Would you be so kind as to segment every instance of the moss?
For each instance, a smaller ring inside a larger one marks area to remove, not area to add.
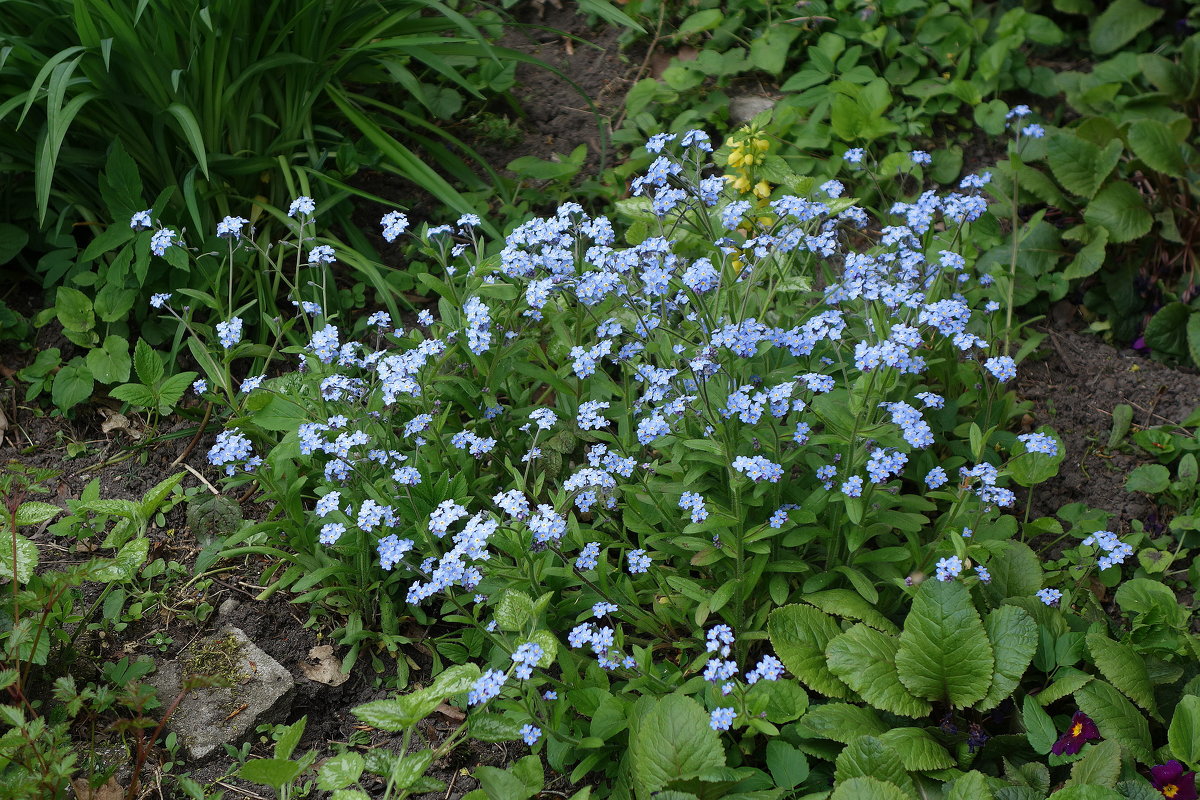
[[[185,680],[190,678],[201,677],[216,681],[220,684],[232,686],[246,682],[251,677],[242,670],[242,643],[232,632],[224,636],[208,640],[190,650],[181,661]]]

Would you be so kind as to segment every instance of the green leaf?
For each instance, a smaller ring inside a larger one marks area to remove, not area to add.
[[[792,789],[798,786],[808,778],[809,768],[807,760],[803,752],[791,745],[778,739],[771,739],[766,746],[766,764],[776,786],[785,789]]]
[[[953,756],[924,729],[912,727],[890,729],[879,735],[880,739],[895,750],[900,756],[906,770],[910,771],[927,771],[951,768],[956,762]]]
[[[831,795],[830,800],[910,800],[911,795],[906,795],[903,790],[891,783],[867,776],[852,778],[840,784]]]
[[[1184,695],[1175,708],[1168,731],[1168,741],[1173,757],[1187,764],[1193,771],[1200,763],[1200,697],[1193,695]]]
[[[1066,785],[1096,785],[1114,788],[1121,769],[1120,746],[1114,741],[1106,740],[1089,746],[1082,758],[1073,764],[1070,778]]]
[[[8,223],[0,223],[0,265],[6,264],[20,253],[28,242],[29,236],[27,232],[16,226]]]
[[[529,596],[519,590],[507,589],[502,595],[495,612],[494,618],[500,630],[512,632],[524,631],[534,618],[533,601]]]
[[[276,759],[290,759],[303,734],[307,721],[307,714],[285,728],[281,732],[277,731],[279,737],[275,744],[274,754]]]
[[[848,743],[859,736],[864,735],[882,736],[888,728],[871,709],[844,703],[827,703],[819,706],[810,707],[809,711],[799,720],[798,725],[811,738],[825,738],[844,743]]]
[[[1057,677],[1051,685],[1036,695],[1037,702],[1044,707],[1074,692],[1091,681],[1094,677],[1073,667],[1062,667],[1056,673]]]
[[[91,395],[94,387],[94,380],[83,359],[76,357],[67,364],[63,366],[55,376],[52,391],[52,400],[57,407],[65,411],[88,399]]]
[[[990,642],[965,585],[952,581],[925,581],[918,587],[900,639],[900,646],[896,656],[896,665],[901,682],[915,695],[934,701],[945,701],[956,707],[968,707],[983,698],[991,685],[995,662]]]
[[[1116,51],[1156,21],[1165,11],[1161,8],[1155,8],[1137,0],[1116,0],[1092,23],[1089,34],[1089,43],[1094,53],[1102,55]]]
[[[509,771],[489,766],[480,766],[474,770],[473,775],[479,782],[481,787],[489,800],[526,800],[533,795],[520,779]]]
[[[155,386],[162,380],[164,373],[164,368],[161,360],[158,355],[143,339],[139,338],[135,348],[134,359],[134,368],[140,382],[149,388]]]
[[[857,624],[831,641],[826,650],[828,668],[836,676],[861,695],[863,699],[877,708],[897,714],[917,718],[927,716],[931,710],[931,704],[912,695],[900,680],[895,663],[899,640],[863,624]]]
[[[0,550],[0,577],[11,578],[15,577],[18,584],[27,583],[31,578],[38,563],[38,550],[36,544],[27,538],[17,533],[11,533],[4,537]],[[15,571],[13,561],[15,548]]]
[[[1063,131],[1046,138],[1047,159],[1055,177],[1063,187],[1073,194],[1089,198],[1093,197],[1118,162],[1122,148],[1120,140],[1113,140],[1102,150],[1096,145],[1068,131]]]
[[[52,519],[62,513],[63,509],[55,505],[38,501],[26,501],[17,508],[16,515],[16,526],[24,526],[39,525]]]
[[[1177,178],[1184,177],[1187,167],[1182,155],[1180,143],[1165,124],[1157,120],[1149,119],[1142,119],[1133,123],[1128,132],[1129,144],[1135,155],[1155,171]]]
[[[423,776],[433,762],[434,754],[432,750],[427,749],[405,755],[397,762],[393,766],[390,776],[392,784],[397,788],[404,789],[412,786],[417,780]]]
[[[151,409],[156,407],[157,401],[152,389],[139,383],[128,383],[112,388],[108,393],[115,399],[120,400],[136,407]]]
[[[128,343],[122,336],[110,335],[104,339],[102,347],[88,351],[86,358],[86,366],[96,381],[107,384],[126,382],[129,378],[131,363]]]
[[[1049,800],[1125,800],[1122,795],[1113,789],[1099,786],[1082,786],[1072,785],[1064,788],[1051,795]]]
[[[512,741],[520,738],[521,724],[500,714],[476,713],[470,716],[468,730],[471,736],[479,741],[492,742]]]
[[[1106,247],[1109,238],[1107,229],[1101,228],[1096,230],[1090,241],[1078,252],[1073,260],[1068,264],[1063,273],[1065,278],[1072,280],[1089,276],[1098,271],[1105,261]]]
[[[994,708],[1010,696],[1021,680],[1037,649],[1038,633],[1036,622],[1025,610],[1007,605],[990,611],[984,623],[988,637],[992,645],[995,661],[995,668],[988,694],[975,705],[976,710],[985,711]]]
[[[169,377],[162,381],[158,388],[158,412],[164,416],[170,414],[197,376],[197,372],[187,371]]]
[[[1125,485],[1127,491],[1137,491],[1155,494],[1165,491],[1170,486],[1170,473],[1167,467],[1157,464],[1149,464],[1137,467],[1131,471]]]
[[[995,796],[988,785],[986,777],[982,773],[973,770],[955,779],[950,790],[946,796],[946,800],[994,800]]]
[[[1058,733],[1051,718],[1033,696],[1028,695],[1023,699],[1022,712],[1022,720],[1030,746],[1038,753],[1044,755],[1049,754],[1052,746],[1058,738]]]
[[[1188,349],[1188,354],[1193,365],[1200,365],[1200,314],[1189,314],[1186,326],[1186,337]]]
[[[442,696],[447,697],[464,693],[470,690],[481,675],[480,667],[475,663],[459,665],[452,665],[443,670],[435,679],[431,689]]]
[[[992,581],[984,586],[984,595],[992,605],[998,606],[1009,597],[1031,597],[1042,588],[1042,569],[1041,562],[1031,548],[1023,543],[1014,541],[1004,541],[995,553],[988,560],[987,567],[992,577]]]
[[[1148,726],[1144,715],[1114,687],[1103,681],[1095,680],[1075,692],[1075,697],[1079,708],[1092,718],[1104,737],[1118,742],[1128,753],[1142,763],[1152,763],[1151,744]]]
[[[1084,219],[1089,224],[1107,228],[1112,242],[1121,243],[1132,241],[1148,233],[1153,223],[1153,217],[1146,208],[1138,191],[1130,184],[1120,181],[1116,181],[1109,184],[1094,197],[1084,211]]]
[[[845,588],[838,588],[805,594],[801,599],[828,614],[860,621],[880,631],[894,635],[899,633],[899,629],[872,605],[855,592]]]
[[[657,700],[652,708],[643,716],[631,741],[631,753],[638,796],[643,800],[672,781],[693,778],[713,769],[725,766],[725,754],[717,733],[709,724],[709,716],[695,700],[684,695],[672,694]]]
[[[676,36],[681,37],[713,29],[719,26],[724,20],[724,13],[718,9],[708,9],[693,13],[682,22],[676,32]]]
[[[829,642],[842,633],[834,619],[812,607],[800,605],[789,605],[774,609],[768,618],[768,629],[769,637],[776,654],[793,675],[813,690],[829,697],[846,698],[849,694],[846,685],[833,674],[827,665],[825,652]]]
[[[370,726],[389,732],[399,732],[411,727],[434,711],[444,698],[442,694],[430,688],[425,688],[400,697],[370,702],[353,708],[350,712]]]
[[[860,736],[845,747],[836,759],[835,782],[839,784],[856,777],[874,777],[897,786],[909,794],[915,794],[915,788],[898,754],[878,738],[871,736]]]
[[[317,779],[317,788],[328,791],[345,788],[357,782],[364,769],[365,762],[362,756],[355,752],[349,751],[325,760],[320,767]]]
[[[1113,641],[1101,633],[1093,632],[1086,635],[1086,641],[1094,662],[1101,674],[1113,685],[1154,717],[1158,718],[1153,686],[1144,660],[1131,646]]]
[[[1189,330],[1191,317],[1196,315],[1189,306],[1181,302],[1170,302],[1159,309],[1150,320],[1145,329],[1145,342],[1153,351],[1183,359],[1190,354]]]
[[[59,286],[56,293],[55,308],[58,320],[67,331],[89,332],[94,329],[96,321],[91,300],[82,292],[71,287]]]
[[[301,766],[298,762],[282,759],[255,759],[245,763],[238,773],[238,777],[253,783],[266,785],[276,789],[288,785],[297,778],[301,770]]]

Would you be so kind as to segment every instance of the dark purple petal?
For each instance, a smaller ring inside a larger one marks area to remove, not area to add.
[[[1152,767],[1150,771],[1151,773],[1151,778],[1155,788],[1161,789],[1164,785],[1177,782],[1183,773],[1183,767],[1182,763],[1176,760],[1171,760],[1164,764]]]

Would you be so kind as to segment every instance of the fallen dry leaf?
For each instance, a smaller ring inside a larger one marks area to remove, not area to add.
[[[460,722],[466,719],[466,714],[459,709],[448,705],[442,702],[435,710],[453,721]]]
[[[96,788],[91,788],[88,779],[73,779],[71,783],[78,800],[122,800],[125,795],[125,789],[118,784],[117,779],[113,775],[106,783]]]
[[[113,431],[123,431],[129,434],[130,437],[136,440],[142,437],[141,431],[135,429],[128,418],[124,415],[105,408],[99,408],[100,413],[104,418],[100,426],[103,433],[107,434]]]
[[[340,686],[348,680],[349,676],[341,671],[341,660],[334,655],[334,649],[332,645],[320,645],[310,649],[308,657],[300,662],[300,668],[305,677],[311,680],[334,687]]]

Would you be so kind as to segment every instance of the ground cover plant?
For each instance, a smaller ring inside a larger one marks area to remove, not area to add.
[[[1184,428],[1134,430],[1129,406],[1114,408],[1110,451],[1128,439],[1151,460],[1130,473],[1126,488],[1158,498],[1165,525],[1147,517],[1123,529],[1110,513],[1075,502],[1035,517],[1034,499],[1072,456],[1010,388],[1019,365],[1038,345],[1016,310],[1031,294],[1025,275],[1048,215],[1021,170],[1044,156],[1056,181],[1066,174],[1055,148],[1104,122],[1052,130],[1025,105],[994,100],[978,106],[1009,160],[994,171],[961,174],[961,153],[904,142],[887,80],[828,85],[832,133],[805,155],[786,145],[789,105],[716,139],[686,123],[641,143],[624,167],[629,196],[562,202],[554,213],[513,226],[468,212],[441,226],[392,210],[380,220],[383,239],[406,245],[405,283],[425,292],[418,314],[391,307],[361,314],[334,299],[346,251],[321,233],[328,208],[303,180],[288,189],[268,236],[230,206],[198,231],[180,223],[169,203],[133,207],[110,251],[131,264],[167,264],[192,278],[149,298],[160,336],[127,339],[110,396],[153,429],[188,397],[220,431],[202,447],[225,497],[190,499],[187,525],[207,537],[187,585],[206,582],[214,565],[248,575],[260,599],[284,596],[338,649],[341,666],[395,693],[352,709],[362,729],[395,733],[391,746],[363,748],[357,733],[326,757],[305,742],[307,716],[262,731],[268,758],[232,747],[226,772],[279,797],[452,796],[455,787],[428,774],[464,742],[514,743],[505,765],[477,767],[471,798],[531,798],[547,792],[580,798],[968,798],[1086,800],[1195,796],[1200,650],[1185,589],[1194,581],[1195,435]],[[13,592],[0,613],[8,730],[0,739],[0,789],[14,796],[66,796],[71,777],[107,787],[113,763],[63,758],[82,728],[112,726],[134,765],[129,797],[178,698],[154,698],[143,684],[150,661],[110,661],[91,682],[65,675],[49,691],[30,678],[95,625],[115,632],[167,597],[146,582],[180,565],[149,560],[148,522],[185,497],[174,475],[139,502],[104,500],[97,480],[65,509],[35,499],[51,474],[25,471],[4,480],[8,522],[0,572]],[[1009,60],[1043,17],[954,6],[975,36],[1013,35],[993,53],[1011,84]],[[37,564],[45,533],[115,554],[62,571]],[[103,180],[128,205],[141,198],[136,166],[113,150]],[[877,36],[846,21],[812,48],[854,70],[841,38]],[[98,303],[60,291],[71,333],[84,336]],[[52,395],[69,367],[45,361],[22,376]],[[216,797],[221,790],[184,775],[168,783],[188,798]],[[1126,134],[1166,114],[1135,107]],[[202,624],[215,610],[200,597],[183,612]],[[157,631],[144,644],[165,657],[176,642]],[[438,713],[454,721],[439,739],[425,722]],[[1128,136],[1130,167],[1153,166]],[[264,509],[244,522],[233,496]],[[737,6],[712,28],[738,30]],[[894,3],[882,11],[902,17],[922,10]],[[249,273],[264,291],[246,292],[238,280]],[[196,368],[172,371],[184,351]]]
[[[207,458],[237,485],[258,482],[275,512],[225,539],[223,556],[271,555],[270,590],[290,590],[317,615],[346,620],[332,635],[349,649],[346,666],[407,644],[399,624],[408,617],[434,630],[437,663],[467,668],[445,686],[357,709],[367,724],[406,731],[433,705],[465,690],[466,735],[525,739],[551,766],[607,795],[778,796],[835,786],[837,797],[909,795],[920,786],[1050,789],[1048,767],[998,768],[1080,751],[1079,731],[1058,742],[1046,706],[1070,696],[1110,742],[1088,752],[1087,765],[1126,756],[1126,770],[1073,767],[1076,783],[1112,787],[1152,758],[1148,727],[1122,690],[1160,721],[1151,684],[1132,681],[1112,664],[1155,656],[1172,691],[1180,691],[1188,639],[1133,648],[1088,625],[1105,611],[1085,583],[1095,573],[1114,583],[1131,548],[1086,510],[1063,510],[1064,520],[1021,518],[1012,486],[1031,488],[1055,474],[1062,455],[1052,431],[1008,432],[1019,408],[1003,385],[1016,374],[1000,300],[1011,291],[1011,274],[974,273],[973,225],[987,226],[986,175],[883,206],[878,230],[844,184],[790,175],[776,189],[736,174],[770,146],[750,130],[716,154],[734,173],[714,171],[707,134],[653,136],[652,163],[612,222],[571,205],[514,229],[498,253],[488,255],[475,218],[413,232],[398,211],[383,218],[384,236],[416,235],[429,264],[419,277],[440,299],[405,329],[381,311],[362,321],[328,319],[291,279],[308,344],[287,349],[305,365],[299,372],[266,378],[236,316],[220,320],[195,391],[229,406],[230,419]],[[1157,621],[1162,597],[1132,581],[1117,596],[1123,610]],[[400,793],[415,791],[435,749],[371,768],[403,772]],[[1044,566],[1028,542],[1048,533],[1079,540],[1064,562]],[[877,193],[896,193],[930,157],[917,151],[897,176],[860,173]],[[299,772],[279,757],[244,773],[281,787]],[[302,197],[292,204],[297,241],[278,262],[288,272],[314,208]],[[344,789],[367,767],[347,757],[354,769],[321,772],[326,789]],[[503,796],[522,779],[490,775],[481,796]],[[229,228],[229,261],[256,244]],[[1078,669],[1085,634],[1099,676]],[[192,327],[164,295],[154,301]]]

